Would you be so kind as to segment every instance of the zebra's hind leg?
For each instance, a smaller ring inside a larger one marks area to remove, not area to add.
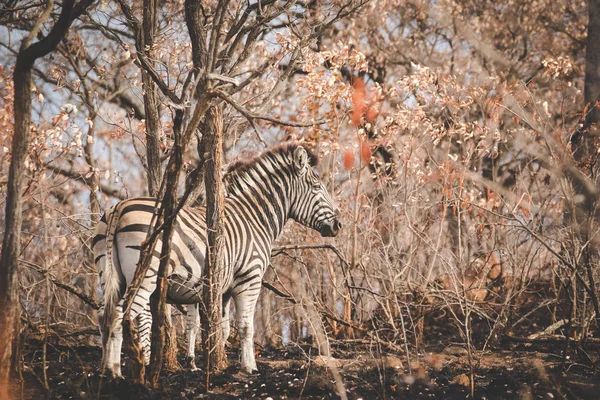
[[[146,308],[141,311],[137,317],[138,330],[145,364],[146,365],[150,364],[151,350],[151,336],[152,320],[152,316],[150,308],[150,304],[148,303]]]
[[[188,336],[188,342],[187,357],[190,367],[191,371],[196,371],[198,369],[195,364],[195,350],[196,338],[198,333],[200,329],[200,325],[199,304],[189,304],[187,310],[187,314],[186,329]]]
[[[99,328],[101,338],[102,352],[102,372],[106,371],[108,357],[109,355],[108,351],[107,346],[109,342],[109,332],[108,328],[105,323],[105,310],[103,304],[97,312],[97,316]]]
[[[113,377],[122,377],[121,368],[121,354],[123,338],[123,323],[124,315],[123,308],[125,299],[121,299],[115,308],[112,317],[104,318],[109,321],[106,325],[107,333],[107,340],[104,364],[104,369],[108,370]],[[138,295],[134,301],[130,313],[130,318],[135,321],[137,318],[148,306],[149,300]],[[141,304],[146,304],[143,309],[137,306]],[[148,313],[152,318],[148,308]],[[148,353],[149,355],[149,346]]]
[[[112,316],[102,315],[104,322],[101,328],[103,347],[103,370],[104,370],[114,377],[122,377],[120,360],[121,362],[121,350],[123,338],[123,299],[114,308]]]
[[[241,368],[243,372],[250,373],[257,370],[254,352],[254,343],[253,339],[254,333],[254,314],[258,296],[258,291],[253,291],[249,293],[243,291],[235,297],[236,313],[240,339],[241,357]],[[260,285],[260,276],[257,284]]]

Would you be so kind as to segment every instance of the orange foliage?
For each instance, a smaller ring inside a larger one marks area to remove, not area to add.
[[[364,82],[362,78],[359,78],[355,80],[353,87],[352,102],[354,107],[352,113],[351,118],[351,122],[353,126],[359,126],[366,106],[365,103],[365,99],[366,95]]]
[[[350,149],[347,149],[344,154],[344,159],[343,164],[344,162],[344,169],[349,170],[354,166],[355,160],[354,152]]]
[[[364,115],[367,122],[373,122],[379,116],[379,110],[377,104],[377,96],[373,95],[367,96],[364,82],[362,78],[358,78],[354,81],[352,95],[352,100],[353,108],[351,116],[351,124],[354,126],[359,126]]]
[[[370,146],[368,144],[362,143],[361,146],[360,152],[360,156],[362,161],[367,164],[371,162],[371,157],[372,155]]]

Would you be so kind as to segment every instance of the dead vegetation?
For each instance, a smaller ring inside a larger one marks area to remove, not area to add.
[[[1,264],[0,283],[17,282],[5,299],[20,316],[2,332],[15,333],[15,356],[0,367],[0,396],[4,395],[3,371],[12,365],[14,398],[406,398],[598,398],[600,303],[597,125],[600,121],[597,48],[600,36],[597,1],[388,1],[187,1],[189,22],[181,2],[140,0],[110,2],[9,0],[0,7],[0,54],[7,63],[0,67],[0,195],[22,196],[22,229],[3,213],[4,237],[21,237],[1,249],[19,262]],[[196,126],[209,123],[208,110],[218,115],[223,167],[287,139],[301,140],[319,157],[318,171],[343,212],[344,229],[336,239],[324,239],[290,222],[266,273],[255,324],[259,374],[240,376],[234,342],[228,348],[229,367],[214,374],[213,386],[206,391],[206,375],[181,369],[185,306],[171,309],[180,355],[171,353],[154,389],[125,380],[111,381],[99,376],[100,355],[96,324],[99,303],[98,278],[90,248],[92,228],[104,209],[123,198],[159,193],[164,169],[169,166],[172,203],[186,198],[191,206],[202,201],[203,164],[210,155]],[[30,95],[18,92],[16,60],[22,45],[47,37],[64,9],[79,4],[78,14],[53,53],[34,64]],[[11,163],[19,157],[22,185],[8,178]],[[30,142],[24,153],[16,150],[23,132]],[[31,123],[15,109],[29,103]]]

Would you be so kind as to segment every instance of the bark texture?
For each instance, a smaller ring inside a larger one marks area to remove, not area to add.
[[[146,165],[148,177],[148,187],[150,196],[157,196],[159,191],[162,174],[160,155],[160,105],[158,95],[158,89],[148,73],[142,69],[142,74],[144,102],[144,107],[146,119]],[[157,23],[157,14],[159,7],[160,0],[144,0],[144,6],[142,26],[143,33],[141,39],[141,49],[147,49],[148,55],[152,55],[152,51]]]
[[[201,313],[203,330],[209,334],[204,335],[204,345],[206,380],[206,387],[209,388],[210,372],[224,369],[227,365],[221,328],[222,312],[222,299],[221,290],[224,265],[223,260],[224,242],[223,229],[224,207],[224,194],[221,176],[222,165],[223,121],[222,111],[215,105],[208,111],[204,122],[201,127],[206,145],[205,162],[205,182],[207,206],[206,215],[208,242],[203,291],[203,304],[204,312]]]

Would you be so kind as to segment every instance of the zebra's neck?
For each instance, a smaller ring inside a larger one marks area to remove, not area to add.
[[[294,183],[294,176],[292,167],[282,154],[276,154],[257,161],[252,167],[239,172],[235,172],[228,178],[227,197],[233,201],[240,203],[250,211],[249,215],[259,224],[261,228],[273,241],[279,236],[290,216],[290,199],[289,194],[293,191]]]

